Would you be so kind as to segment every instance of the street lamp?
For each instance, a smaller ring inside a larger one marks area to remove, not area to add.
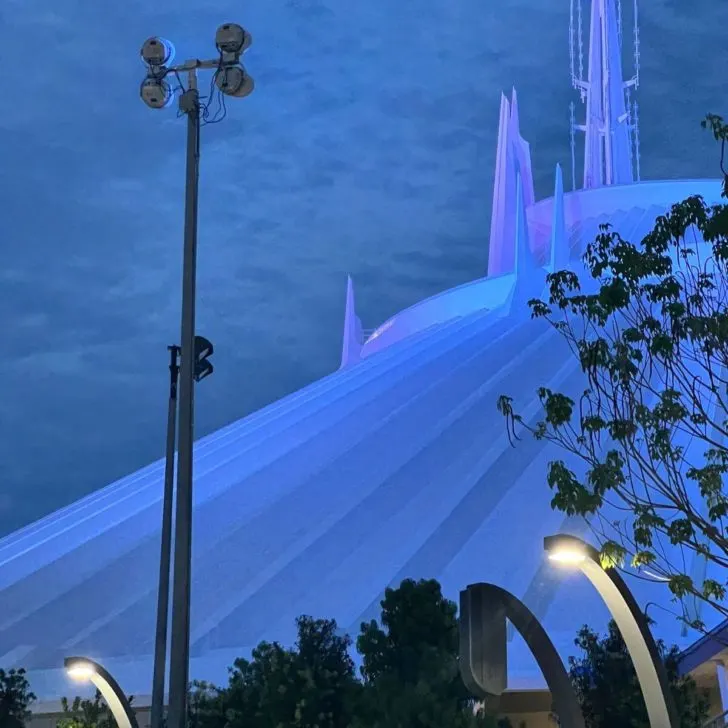
[[[79,682],[90,682],[98,689],[112,713],[118,728],[139,728],[135,714],[128,700],[114,678],[99,664],[85,657],[69,657],[64,660],[64,665],[67,675],[72,679]]]
[[[560,534],[544,538],[544,548],[550,561],[560,565],[579,569],[589,580],[601,596],[618,627],[634,665],[647,710],[650,725],[654,728],[678,728],[678,721],[665,667],[645,616],[623,579],[614,568],[605,569],[601,566],[599,552],[593,547],[577,537]]]
[[[195,332],[195,309],[200,130],[201,122],[219,121],[207,117],[210,99],[206,105],[201,105],[197,79],[197,69],[213,69],[215,86],[224,95],[243,97],[253,92],[254,82],[240,63],[241,56],[252,43],[251,35],[238,24],[226,23],[218,28],[215,38],[218,57],[210,60],[191,59],[177,66],[172,65],[174,50],[170,42],[158,37],[149,38],[142,46],[141,55],[148,71],[139,91],[142,99],[149,108],[162,109],[171,105],[176,87],[169,83],[171,78],[182,91],[179,100],[179,110],[187,119],[186,169],[181,330],[179,380],[179,430],[172,605],[169,706],[168,725],[172,728],[184,728],[186,709],[189,667],[193,455],[194,429],[194,385],[196,373]],[[153,691],[156,728],[161,725],[161,696],[156,678]],[[182,87],[181,74],[187,74],[187,88]]]

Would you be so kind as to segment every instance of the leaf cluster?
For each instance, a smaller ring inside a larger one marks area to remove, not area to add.
[[[727,617],[725,580],[706,579],[695,583],[687,571],[689,552],[722,571],[728,566],[728,496],[724,488],[728,467],[728,203],[708,205],[701,196],[690,196],[657,218],[653,228],[640,242],[629,242],[606,223],[582,256],[586,274],[582,279],[572,270],[555,271],[547,276],[548,298],[529,301],[533,317],[547,320],[566,342],[585,379],[586,387],[579,396],[542,387],[537,393],[544,412],[542,420],[531,426],[516,412],[512,397],[502,395],[497,403],[512,437],[517,438],[516,427],[523,427],[535,437],[557,444],[569,457],[549,463],[547,481],[554,493],[551,506],[567,514],[586,516],[600,541],[604,564],[621,567],[627,560],[664,580],[681,607],[679,618],[700,630],[704,627],[694,603],[707,602]],[[721,144],[721,172],[728,181],[723,160],[728,127],[720,116],[708,115],[702,123]],[[724,184],[723,197],[728,196],[728,184]]]

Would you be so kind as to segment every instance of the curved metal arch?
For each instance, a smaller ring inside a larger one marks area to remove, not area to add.
[[[636,602],[634,596],[616,568],[604,569],[601,565],[599,552],[591,545],[577,537],[565,534],[558,534],[544,538],[544,549],[550,557],[558,561],[558,552],[571,554],[572,558],[565,561],[579,569],[590,581],[604,601],[622,636],[635,669],[646,706],[650,725],[656,728],[678,728],[679,724],[675,703],[670,687],[666,669],[644,613]]]
[[[85,679],[89,681],[98,689],[108,706],[119,728],[139,728],[136,716],[126,696],[112,675],[99,663],[84,657],[69,657],[64,660],[64,666],[67,672],[71,673],[75,670],[83,671]]]
[[[585,724],[581,710],[568,674],[559,654],[541,624],[523,602],[505,589],[489,583],[477,583],[460,592],[460,669],[462,678],[466,685],[476,696],[486,699],[492,696],[499,696],[507,687],[507,655],[506,620],[510,621],[523,638],[538,663],[551,693],[555,711],[558,715],[562,728],[584,728]]]

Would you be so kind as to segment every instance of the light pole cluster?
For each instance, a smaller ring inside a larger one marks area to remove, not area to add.
[[[207,113],[212,99],[203,104],[198,89],[197,70],[212,69],[214,85],[221,95],[243,98],[253,92],[254,82],[241,63],[241,57],[252,41],[251,35],[239,25],[227,22],[219,27],[214,38],[218,56],[208,60],[192,59],[175,66],[173,45],[160,37],[149,38],[142,46],[141,57],[148,69],[140,90],[141,98],[149,108],[160,109],[168,107],[179,90],[179,112],[187,117],[186,170],[182,294],[181,346],[170,347],[170,389],[157,622],[152,700],[152,728],[160,728],[162,724],[165,675],[171,551],[175,429],[176,409],[179,408],[179,426],[175,514],[168,727],[185,728],[189,669],[191,557],[193,489],[194,383],[213,372],[209,360],[214,348],[209,341],[195,334],[195,317],[200,129],[202,124],[221,120],[209,118]],[[186,73],[187,87],[181,81]]]

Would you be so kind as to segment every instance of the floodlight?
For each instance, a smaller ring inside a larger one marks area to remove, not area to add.
[[[163,109],[170,105],[174,98],[174,93],[170,85],[166,80],[150,76],[143,81],[140,90],[140,95],[145,104],[151,108],[156,109]]]
[[[254,89],[254,83],[252,77],[246,73],[240,65],[235,66],[227,66],[218,70],[215,77],[215,81],[219,90],[224,94],[241,98],[250,95]]]
[[[143,62],[151,68],[159,68],[170,64],[174,60],[175,54],[175,50],[173,44],[169,41],[160,37],[153,37],[146,40],[143,45],[140,52]]]
[[[252,43],[252,36],[240,25],[233,23],[225,23],[218,28],[216,32],[215,41],[216,46],[221,53],[233,54],[239,57]]]

